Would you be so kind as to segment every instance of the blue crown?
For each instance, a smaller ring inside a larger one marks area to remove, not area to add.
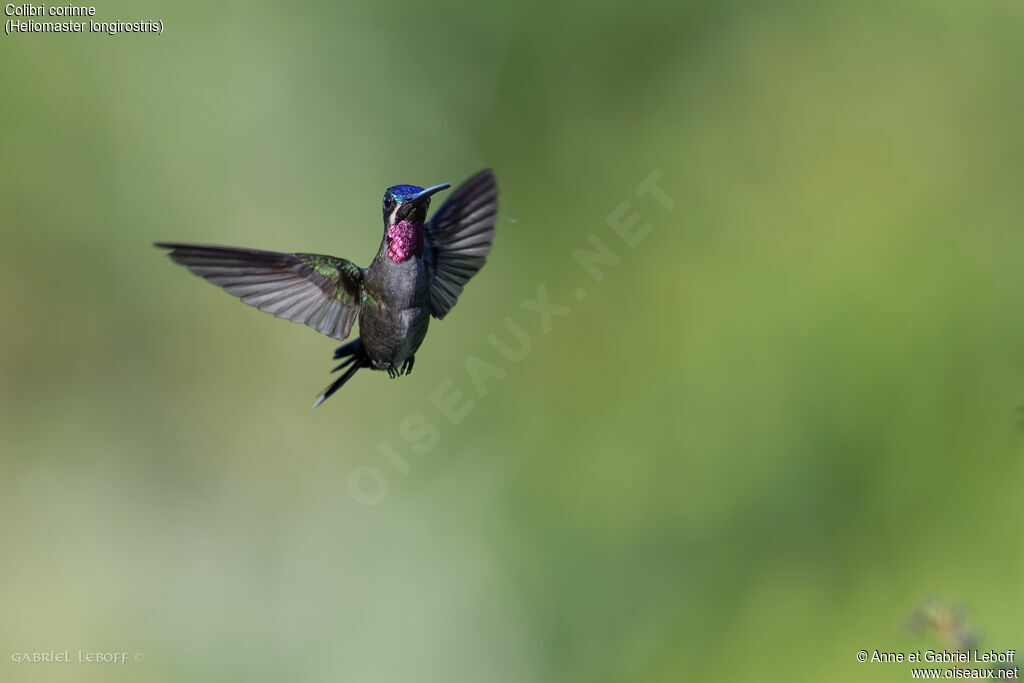
[[[412,185],[402,184],[404,185],[397,185],[389,188],[388,193],[395,198],[399,203],[410,199],[423,191],[424,188]]]

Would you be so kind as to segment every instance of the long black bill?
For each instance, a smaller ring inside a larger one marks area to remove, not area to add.
[[[451,187],[447,182],[443,184],[437,185],[423,190],[412,197],[411,197],[409,201],[418,201],[429,197],[436,193]]]

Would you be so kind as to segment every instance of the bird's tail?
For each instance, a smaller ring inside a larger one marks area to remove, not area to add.
[[[321,404],[342,386],[362,367],[368,363],[362,348],[361,337],[338,348],[334,355],[335,359],[344,358],[346,359],[331,371],[336,372],[347,367],[343,374],[322,391],[313,406],[314,409]]]

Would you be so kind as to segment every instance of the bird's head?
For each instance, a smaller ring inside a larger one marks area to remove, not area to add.
[[[399,263],[413,256],[422,256],[423,240],[422,230],[431,196],[439,191],[449,188],[451,184],[442,184],[425,189],[411,185],[398,185],[388,188],[384,195],[382,209],[386,232],[384,241],[387,254],[394,262]]]
[[[384,195],[382,210],[385,225],[389,227],[403,220],[424,224],[431,196],[439,191],[449,188],[451,184],[442,184],[426,189],[412,185],[398,185],[388,188]]]

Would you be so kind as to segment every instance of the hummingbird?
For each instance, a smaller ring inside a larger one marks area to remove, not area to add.
[[[442,319],[450,312],[467,282],[482,268],[492,247],[495,230],[498,188],[492,170],[481,170],[456,188],[428,222],[426,218],[431,197],[452,185],[445,183],[426,188],[407,184],[391,186],[385,191],[382,206],[384,233],[377,254],[366,269],[343,258],[311,253],[287,253],[201,244],[158,242],[154,246],[168,250],[170,259],[250,305],[275,316],[304,324],[336,340],[345,341],[358,318],[360,336],[336,349],[333,359],[342,361],[332,372],[345,371],[317,396],[314,409],[344,385],[361,368],[386,371],[391,378],[410,373],[431,317]]]

